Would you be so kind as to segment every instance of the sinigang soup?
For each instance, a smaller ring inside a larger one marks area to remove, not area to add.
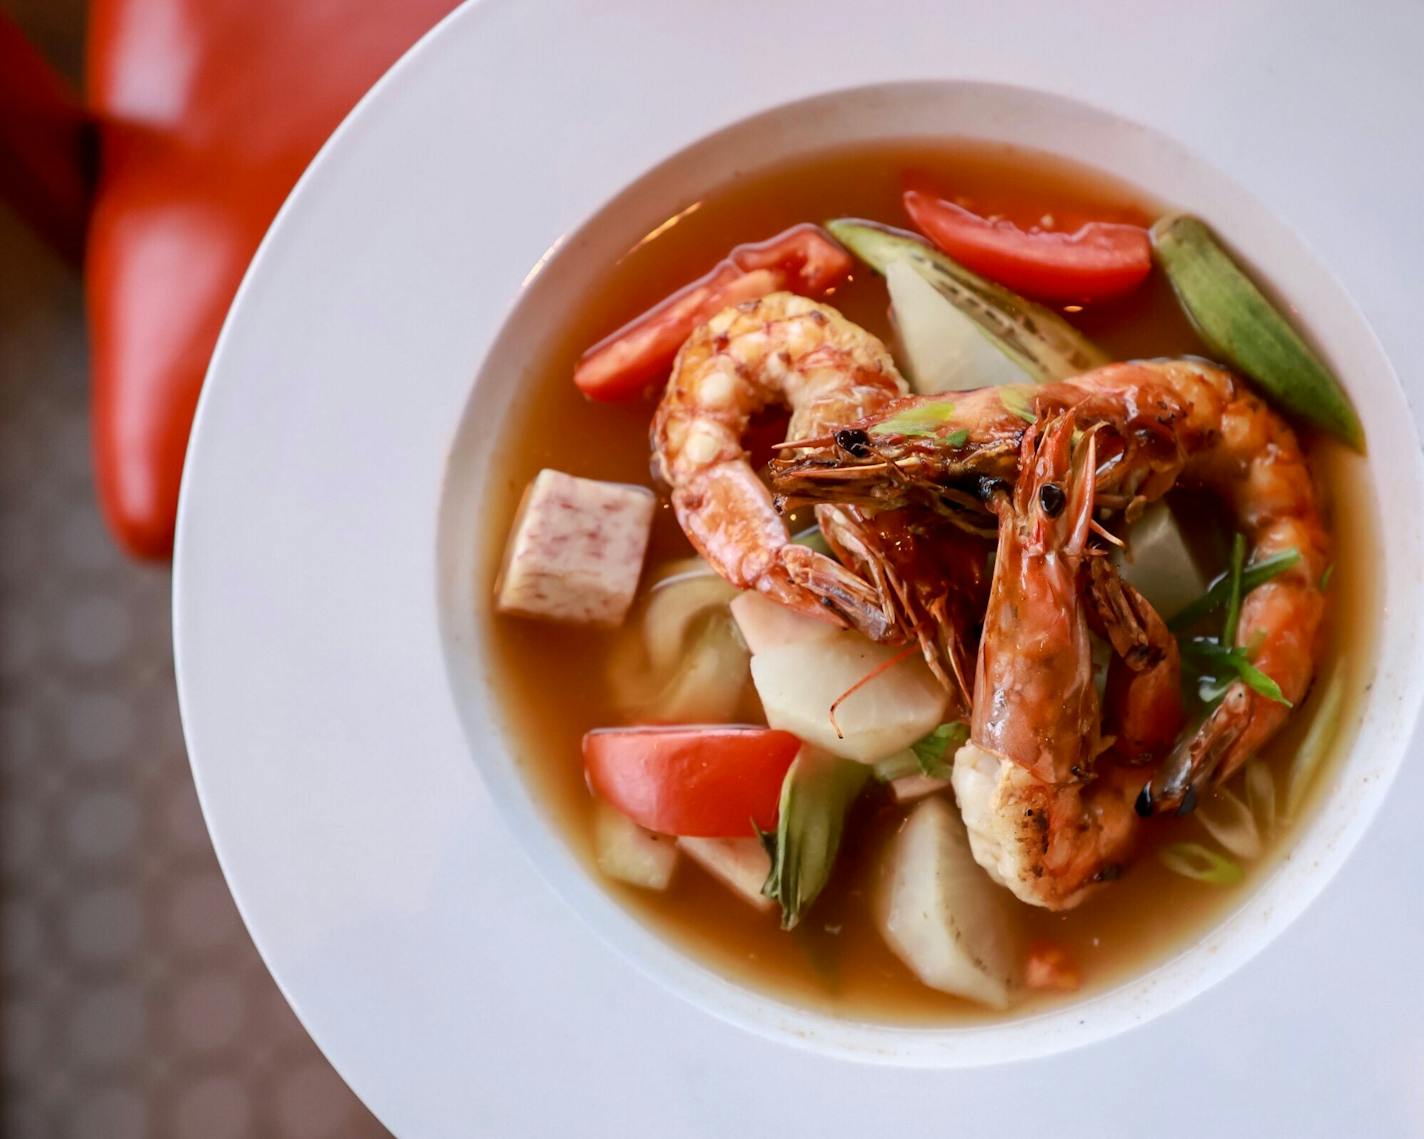
[[[1059,161],[989,145],[909,143],[856,148],[733,179],[659,224],[604,274],[600,288],[550,332],[502,438],[500,489],[488,512],[504,556],[488,565],[492,657],[521,763],[608,890],[711,965],[753,986],[862,1017],[906,1021],[1018,1013],[1104,986],[1201,936],[1291,845],[1292,829],[1324,793],[1371,626],[1366,521],[1330,506],[1357,493],[1359,422],[1333,376],[1203,221]]]

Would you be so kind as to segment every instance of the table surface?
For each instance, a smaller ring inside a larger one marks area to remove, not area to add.
[[[97,512],[91,472],[84,314],[79,280],[0,206],[0,1133],[11,1139],[312,1139],[374,1139],[387,1133],[332,1071],[288,1007],[255,951],[224,884],[200,813],[179,725],[171,656],[168,570],[129,563],[112,547]],[[0,4],[72,78],[81,59],[84,3],[73,0],[3,0]]]

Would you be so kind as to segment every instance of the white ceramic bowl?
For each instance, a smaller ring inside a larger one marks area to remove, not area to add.
[[[1281,36],[1273,8],[1248,0],[1204,23],[1144,8],[1128,24],[1107,0],[1073,6],[907,4],[890,18],[847,0],[686,8],[609,0],[590,21],[572,0],[533,5],[487,0],[463,9],[379,85],[302,181],[255,261],[220,343],[198,414],[184,485],[175,576],[175,643],[185,731],[214,844],[258,947],[319,1044],[383,1119],[404,1135],[585,1133],[612,1093],[623,1129],[726,1135],[784,1120],[788,1133],[923,1132],[927,1087],[958,1125],[984,1135],[1014,1130],[1026,1083],[1051,1107],[1059,1136],[1151,1114],[1157,1134],[1204,1135],[1265,1102],[1282,1130],[1352,1125],[1366,1110],[1385,1132],[1413,1121],[1424,1009],[1417,986],[1399,986],[1424,950],[1410,795],[1424,794],[1413,769],[1363,842],[1413,736],[1420,706],[1421,459],[1414,421],[1389,364],[1353,303],[1273,211],[1164,135],[1067,99],[981,83],[902,82],[949,74],[1039,84],[1161,125],[1235,171],[1308,228],[1399,345],[1424,347],[1408,301],[1409,280],[1376,227],[1409,224],[1423,179],[1403,165],[1379,183],[1373,169],[1408,122],[1372,102],[1376,73],[1417,92],[1393,57],[1335,52],[1358,35],[1387,48],[1386,24],[1294,24]],[[1128,985],[1059,1013],[985,1028],[889,1029],[814,1016],[724,982],[632,920],[587,876],[515,773],[484,678],[473,573],[488,457],[480,436],[498,428],[536,328],[685,192],[716,181],[728,149],[755,148],[755,160],[855,138],[960,133],[1064,152],[1207,216],[1289,300],[1349,386],[1365,421],[1382,543],[1379,656],[1361,730],[1334,792],[1290,859],[1201,945]],[[1159,1112],[1150,1075],[1166,1074],[1199,1092]],[[1362,184],[1374,193],[1372,213],[1340,208]],[[1325,58],[1344,75],[1329,91],[1315,81]],[[1051,1059],[968,1072],[952,1069],[1052,1054]],[[1418,352],[1395,354],[1416,385]]]
[[[1112,114],[1022,88],[947,81],[891,84],[831,93],[769,110],[696,142],[652,169],[555,244],[531,271],[480,367],[451,454],[441,507],[439,604],[450,681],[476,763],[541,873],[582,912],[593,928],[643,969],[710,1013],[798,1045],[892,1063],[974,1065],[1035,1056],[1088,1043],[1152,1018],[1182,1003],[1257,953],[1317,895],[1348,854],[1389,787],[1417,717],[1424,677],[1412,657],[1422,617],[1407,584],[1424,548],[1419,512],[1407,508],[1424,490],[1417,463],[1401,473],[1397,457],[1418,454],[1402,390],[1357,309],[1295,236],[1247,193],[1170,140]],[[1384,529],[1382,595],[1368,619],[1394,614],[1382,634],[1377,668],[1358,681],[1370,689],[1358,705],[1363,723],[1347,761],[1329,775],[1338,788],[1359,788],[1354,794],[1333,793],[1297,838],[1293,853],[1247,895],[1233,913],[1167,962],[1105,993],[1050,1012],[994,1025],[915,1029],[866,1025],[785,1004],[721,979],[682,956],[621,908],[580,863],[508,758],[521,742],[511,735],[505,749],[489,748],[503,721],[481,662],[482,625],[490,619],[489,598],[470,589],[504,540],[482,525],[480,505],[499,474],[489,442],[520,390],[511,379],[528,373],[541,352],[544,329],[599,284],[600,275],[626,248],[734,169],[749,171],[841,144],[937,135],[987,138],[1044,151],[1062,152],[1127,181],[1155,200],[1178,204],[1204,216],[1290,304],[1349,387],[1364,417],[1379,501],[1360,506],[1402,523]]]

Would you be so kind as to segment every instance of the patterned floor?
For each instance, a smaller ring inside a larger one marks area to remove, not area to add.
[[[95,510],[89,456],[85,345],[79,283],[0,209],[0,1107],[4,1136],[14,1139],[173,1137],[215,1139],[386,1135],[321,1057],[281,998],[258,958],[229,897],[206,836],[183,747],[173,685],[166,569],[132,566],[112,549]],[[2,0],[62,63],[78,59],[77,3]]]

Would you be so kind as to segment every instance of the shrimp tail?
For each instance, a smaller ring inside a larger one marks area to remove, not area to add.
[[[892,615],[887,613],[876,588],[836,561],[811,549],[788,543],[778,551],[777,568],[757,582],[758,588],[772,598],[796,610],[824,619],[828,616],[842,627],[850,627],[877,642],[899,639]]]

